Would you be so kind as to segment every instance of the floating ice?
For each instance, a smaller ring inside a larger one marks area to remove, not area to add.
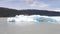
[[[29,15],[31,16],[25,15],[17,15],[14,17],[10,17],[6,20],[9,22],[37,22],[35,23],[40,22],[50,22],[51,23],[59,21],[58,18],[59,20],[60,16],[59,18],[57,17],[50,17],[46,16],[34,15]]]
[[[47,16],[35,15],[29,15],[31,16],[25,15],[16,15],[15,17],[11,17],[7,18],[7,22],[16,22],[18,25],[20,23],[25,24],[23,23],[27,24],[30,23],[28,24],[36,23],[45,22],[49,23],[60,24],[60,16],[53,17]]]
[[[12,22],[25,22],[29,21],[27,22],[32,21],[34,22],[35,21],[34,18],[35,17],[37,16],[38,19],[40,17],[37,15],[33,15],[29,16],[25,15],[18,15],[20,16],[16,15],[15,17],[9,17],[7,20],[7,21]]]

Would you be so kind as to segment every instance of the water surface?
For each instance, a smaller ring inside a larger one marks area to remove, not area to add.
[[[45,23],[38,23],[40,24],[36,23],[38,24],[31,22],[29,22],[33,24],[29,24],[27,25],[25,24],[24,26],[14,23],[9,23],[5,20],[7,20],[7,18],[0,18],[0,34],[60,34],[60,24],[55,24],[49,23],[43,22]]]

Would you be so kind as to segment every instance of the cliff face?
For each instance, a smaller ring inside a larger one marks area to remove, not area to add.
[[[5,8],[0,7],[0,17],[12,17],[16,15],[23,14],[34,15],[32,14],[40,15],[53,16],[60,16],[60,12],[51,11],[43,10],[37,10],[33,9],[21,10],[17,10],[13,9]]]

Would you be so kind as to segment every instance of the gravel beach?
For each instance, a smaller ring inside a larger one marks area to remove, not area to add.
[[[0,18],[0,34],[60,34],[60,24],[56,24],[48,23],[44,22],[46,23],[40,23],[34,24],[34,23],[29,25],[23,26],[21,26],[17,24],[12,23],[10,24],[5,20],[7,20],[6,16],[5,18]],[[31,23],[31,22],[30,21],[30,23]]]

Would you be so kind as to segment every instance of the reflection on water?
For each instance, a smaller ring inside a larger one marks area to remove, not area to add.
[[[52,24],[59,24],[60,22],[7,22],[7,24],[13,25],[22,26],[26,26],[33,25],[37,25],[42,23],[43,24],[47,23]]]
[[[35,25],[39,23],[31,22],[6,22],[11,25],[23,26]]]

